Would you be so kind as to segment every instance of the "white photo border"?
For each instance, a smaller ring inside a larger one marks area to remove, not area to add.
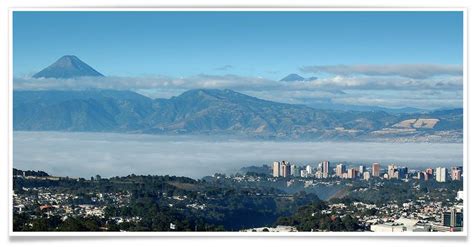
[[[22,7],[18,8],[14,7],[9,8],[8,13],[8,101],[8,155],[9,185],[8,189],[9,203],[9,215],[8,228],[10,237],[77,237],[81,236],[90,237],[148,237],[152,236],[165,237],[281,237],[468,237],[468,176],[469,172],[468,161],[468,80],[468,59],[467,46],[468,42],[467,23],[468,16],[467,8],[428,7],[424,8],[394,8],[384,7],[380,8],[374,7],[367,8],[357,7],[349,8],[315,7],[244,7],[237,7],[123,7]],[[235,11],[252,12],[266,11],[271,12],[282,12],[286,11],[299,12],[307,11],[311,12],[329,12],[333,11],[358,12],[366,11],[373,12],[389,12],[398,11],[413,12],[418,11],[422,12],[435,11],[443,12],[450,11],[459,11],[463,13],[463,171],[463,189],[464,193],[463,208],[463,231],[459,232],[394,232],[390,233],[378,232],[150,232],[25,232],[13,231],[13,115],[13,16],[13,12],[38,12],[36,11],[69,12],[81,11],[88,12],[154,12],[172,12],[176,11],[193,12],[209,11],[214,12],[231,12]]]

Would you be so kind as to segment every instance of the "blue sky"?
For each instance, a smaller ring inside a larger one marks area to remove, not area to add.
[[[423,80],[423,87],[428,83],[439,83],[442,78],[450,79],[450,83],[440,82],[444,85],[456,84],[453,77],[459,76],[459,71],[453,71],[453,66],[463,67],[463,12],[15,12],[13,16],[13,54],[14,76],[25,77],[41,70],[63,55],[72,54],[77,56],[100,72],[108,76],[135,78],[139,77],[194,78],[204,75],[224,77],[230,75],[252,78],[250,84],[261,78],[276,81],[290,73],[298,73],[305,77],[315,76],[334,80],[318,84],[330,89],[344,90],[348,88],[334,87],[331,83],[349,76],[365,80],[379,81],[384,78],[393,82],[393,77],[414,80]],[[419,77],[419,71],[413,71],[407,77],[406,64],[415,65],[423,73],[428,71],[429,75]],[[451,105],[459,105],[459,84],[453,91]],[[263,89],[259,89],[254,95],[266,97]],[[296,96],[288,96],[287,102],[297,102]],[[425,102],[429,109],[440,105]],[[384,104],[390,106],[402,106],[392,103]],[[176,93],[168,88],[169,94]],[[438,81],[425,81],[430,78]]]

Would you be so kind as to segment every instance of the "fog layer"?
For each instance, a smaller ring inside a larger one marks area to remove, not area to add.
[[[369,164],[373,162],[381,162],[383,166],[393,163],[411,168],[462,165],[463,155],[463,144],[429,143],[379,143],[295,142],[252,141],[232,140],[221,138],[180,136],[168,136],[133,134],[88,133],[40,132],[15,132],[13,136],[13,167],[20,169],[42,170],[54,175],[76,177],[88,177],[98,174],[105,177],[129,175],[133,173],[139,175],[165,175],[165,174],[198,178],[218,172],[235,172],[242,166],[270,164],[275,160],[286,160],[299,165],[313,164],[314,166],[322,160],[358,162]]]

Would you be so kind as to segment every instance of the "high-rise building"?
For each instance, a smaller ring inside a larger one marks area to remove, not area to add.
[[[309,176],[313,175],[312,167],[309,165],[307,165],[306,168],[307,176]]]
[[[323,168],[322,167],[322,163],[319,163],[316,168],[316,171],[313,172],[315,172],[319,171],[322,172]]]
[[[276,161],[274,161],[273,164],[273,177],[279,177],[280,175],[280,162]]]
[[[294,177],[298,177],[300,174],[299,167],[294,164],[293,163],[290,167],[290,175]]]
[[[356,176],[356,169],[354,168],[349,168],[347,172],[347,178],[350,179],[354,179]]]
[[[336,167],[336,176],[340,177],[341,179],[343,174],[344,173],[346,172],[346,166],[343,164],[338,164]]]
[[[424,180],[426,181],[430,180],[428,179],[430,178],[428,173],[426,172],[422,172],[424,176]]]
[[[290,174],[290,164],[288,162],[284,161],[282,161],[280,165],[280,176],[284,177],[288,177]]]
[[[360,177],[362,177],[364,172],[366,171],[366,169],[364,165],[360,165],[358,171],[360,173],[358,173]]]
[[[447,169],[443,167],[440,167],[436,168],[436,181],[439,182],[446,182],[447,177],[448,173],[447,174]]]
[[[397,168],[399,175],[398,173],[398,177],[401,179],[405,179],[408,178],[408,168],[406,167],[401,167]]]
[[[285,161],[281,161],[280,163],[280,167],[279,172],[280,170],[279,176],[283,177],[283,171],[284,173],[283,169],[284,171]]]
[[[369,180],[370,178],[370,173],[367,171],[363,173],[363,179],[365,180]]]
[[[322,174],[323,178],[327,178],[331,175],[330,168],[330,162],[328,161],[323,161],[322,164]]]
[[[434,172],[433,168],[428,168],[424,171],[427,173],[428,177],[428,179],[434,178],[433,177]]]
[[[426,180],[424,181],[428,180],[428,176],[426,172],[420,171],[418,171],[417,174],[416,178],[420,180]]]
[[[392,164],[388,165],[387,173],[388,175],[389,180],[390,179],[394,179],[392,178],[398,179],[398,176],[395,175],[397,171],[397,169],[396,165]]]
[[[457,180],[457,181],[461,180],[462,172],[462,167],[452,167],[451,170],[451,179],[453,180]]]
[[[281,176],[284,177],[288,177],[290,175],[289,166],[285,164],[286,165],[281,165],[280,170],[281,168]]]
[[[461,174],[462,176],[461,170],[456,170],[452,171],[451,175],[451,179],[456,181],[460,181],[461,179]]]
[[[446,212],[443,213],[443,226],[455,228],[456,227],[463,227],[463,213],[462,211],[458,211],[454,208],[453,207],[450,211]]]
[[[372,166],[372,176],[375,177],[379,177],[380,175],[380,164],[378,163],[373,163]]]

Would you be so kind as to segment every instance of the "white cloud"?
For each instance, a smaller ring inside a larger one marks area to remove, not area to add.
[[[337,90],[357,89],[398,90],[425,89],[454,90],[462,90],[463,82],[463,78],[458,76],[454,76],[439,78],[417,79],[383,76],[343,76],[339,75],[310,81],[288,82],[277,81],[258,77],[251,77],[232,75],[213,75],[201,74],[196,76],[176,78],[164,76],[142,77],[83,77],[74,79],[30,78],[14,78],[14,88],[24,90],[70,89],[100,88],[105,89],[130,90],[163,89],[180,89],[209,88],[243,90],[305,90],[309,91],[318,90],[338,92]]]
[[[338,75],[333,77],[323,78],[308,82],[299,82],[291,84],[291,88],[306,89],[308,90],[321,88],[346,90],[351,89],[363,89],[386,90],[410,90],[414,89],[416,90],[427,89],[450,90],[462,90],[463,84],[463,78],[456,76],[437,78],[415,79],[399,77],[379,76],[344,76]]]
[[[42,90],[55,89],[59,90],[72,89],[78,89],[97,88],[106,89],[129,90],[134,90],[155,89],[159,88],[168,89],[182,89],[205,88],[213,88],[252,89],[268,89],[277,86],[274,81],[267,79],[256,77],[248,77],[232,75],[210,75],[203,74],[195,76],[176,78],[164,76],[136,77],[83,77],[72,79],[37,78],[14,78],[14,89],[25,90]]]
[[[168,98],[178,95],[187,90],[196,88],[231,89],[264,99],[280,102],[300,104],[306,104],[323,101],[350,104],[365,104],[382,106],[397,107],[411,106],[431,109],[437,107],[462,107],[462,100],[463,80],[462,76],[447,76],[418,79],[396,76],[336,75],[311,81],[285,82],[258,77],[241,76],[229,74],[225,75],[213,75],[201,74],[193,76],[180,78],[163,76],[127,77],[86,77],[74,79],[38,79],[25,77],[21,78],[14,78],[14,90],[79,90],[92,88],[136,91],[152,98]]]
[[[459,65],[424,64],[396,64],[378,65],[361,64],[357,65],[333,65],[311,66],[306,66],[301,68],[302,72],[321,73],[325,73],[339,75],[356,75],[379,76],[397,76],[415,79],[424,79],[442,75],[461,76],[463,75],[463,67]]]

